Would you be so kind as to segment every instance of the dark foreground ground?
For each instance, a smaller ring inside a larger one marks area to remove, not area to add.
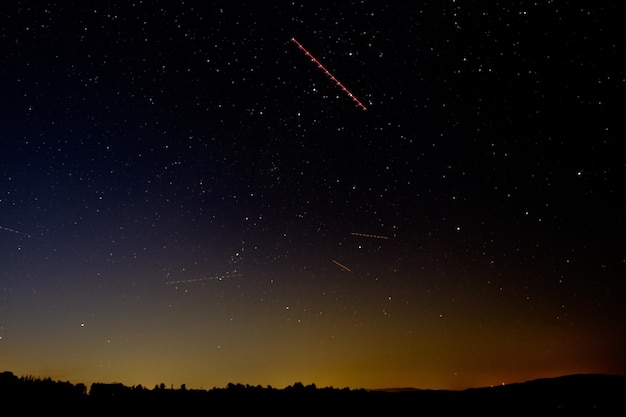
[[[235,384],[209,390],[167,389],[163,385],[149,389],[141,387],[127,387],[121,384],[94,384],[88,389],[85,385],[26,377],[17,377],[10,372],[0,373],[0,400],[4,410],[12,410],[13,414],[59,413],[63,415],[170,415],[174,416],[247,415],[334,415],[355,416],[430,415],[478,413],[485,415],[626,415],[626,376],[600,375],[574,375],[495,387],[470,389],[461,391],[421,390],[374,391],[330,388],[318,388],[313,385],[305,386],[299,383],[283,389]]]

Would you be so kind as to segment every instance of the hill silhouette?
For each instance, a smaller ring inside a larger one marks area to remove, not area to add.
[[[30,414],[37,412],[59,412],[65,415],[89,415],[107,413],[166,415],[209,414],[225,411],[232,415],[266,414],[279,415],[337,415],[341,414],[394,415],[419,414],[434,412],[478,412],[505,415],[525,415],[529,413],[541,413],[545,415],[615,415],[626,410],[626,376],[595,374],[571,375],[500,386],[472,388],[465,390],[424,390],[408,388],[375,390],[306,386],[298,382],[283,389],[230,383],[226,387],[207,390],[187,389],[184,384],[178,388],[166,388],[163,383],[151,389],[140,386],[126,386],[120,383],[93,383],[88,390],[85,385],[26,376],[19,377],[8,371],[0,373],[0,398],[5,408]]]

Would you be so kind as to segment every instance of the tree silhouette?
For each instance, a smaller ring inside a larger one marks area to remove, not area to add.
[[[576,375],[487,388],[468,389],[463,391],[411,390],[377,391],[343,388],[319,388],[314,384],[307,385],[297,382],[283,389],[230,383],[225,387],[208,390],[189,389],[184,383],[177,389],[165,389],[164,383],[155,386],[152,391],[140,385],[129,387],[119,383],[92,383],[88,393],[85,385],[29,376],[17,378],[11,371],[0,372],[0,397],[4,409],[23,411],[29,414],[45,413],[86,415],[116,413],[122,410],[132,414],[180,415],[185,410],[211,409],[218,410],[228,409],[231,414],[239,415],[256,414],[330,414],[378,414],[387,415],[402,414],[409,410],[422,413],[433,412],[443,413],[450,412],[485,411],[506,414],[511,412],[540,413],[589,411],[598,414],[625,415],[626,406],[622,396],[626,391],[626,376],[596,375]]]

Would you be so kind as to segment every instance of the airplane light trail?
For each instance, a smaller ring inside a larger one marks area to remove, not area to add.
[[[31,238],[31,235],[28,234],[14,229],[2,226],[0,226],[0,230],[2,230],[13,233]]]
[[[294,38],[291,38],[291,41],[295,43],[299,49],[303,51],[307,57],[308,57],[332,80],[360,107],[364,110],[367,108],[332,74],[306,49]]]
[[[335,260],[332,260],[333,264],[334,263],[344,270],[349,272],[353,272],[348,267]]]
[[[367,234],[363,233],[352,232],[351,235],[356,236],[365,237],[369,238],[382,239],[386,240],[390,238],[389,237],[380,235]]]

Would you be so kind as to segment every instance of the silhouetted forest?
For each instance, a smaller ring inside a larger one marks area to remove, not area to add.
[[[479,412],[506,415],[521,415],[540,412],[552,415],[613,415],[626,411],[626,376],[608,375],[573,375],[494,387],[476,388],[458,391],[406,389],[375,390],[306,386],[299,382],[283,389],[230,383],[226,387],[207,390],[187,389],[185,385],[175,388],[160,384],[151,389],[139,385],[130,387],[119,383],[93,383],[89,389],[84,385],[27,376],[17,377],[11,371],[0,372],[0,399],[4,409],[29,415],[35,412],[59,412],[65,415],[90,415],[104,413],[137,413],[155,415],[209,415],[226,412],[232,415],[272,414],[277,415],[417,415],[434,412]]]

